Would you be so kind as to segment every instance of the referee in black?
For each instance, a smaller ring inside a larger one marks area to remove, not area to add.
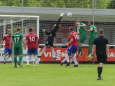
[[[92,50],[92,56],[94,56],[96,54],[97,59],[98,63],[99,63],[97,68],[98,76],[97,80],[102,80],[101,76],[103,69],[103,63],[106,63],[107,61],[107,55],[109,51],[108,45],[108,41],[104,36],[104,32],[105,31],[101,30],[99,32],[99,37],[97,37],[94,41],[93,47]]]

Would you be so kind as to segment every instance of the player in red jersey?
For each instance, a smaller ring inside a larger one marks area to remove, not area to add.
[[[66,45],[68,46],[67,51],[68,49],[68,54],[70,61],[71,62],[67,63],[67,65],[68,67],[73,60],[74,63],[74,67],[78,67],[78,63],[76,59],[76,55],[79,44],[78,42],[79,38],[79,35],[77,34],[80,34],[74,31],[73,32],[71,28],[71,32],[68,37],[68,41]]]
[[[12,51],[12,47],[11,36],[11,32],[8,28],[6,32],[6,33],[3,37],[4,50],[4,63],[6,63],[6,60],[11,57]]]
[[[39,62],[38,59],[37,55],[38,57],[38,45],[39,47],[38,42],[39,38],[38,38],[37,34],[34,33],[32,27],[31,29],[30,27],[29,32],[26,36],[26,46],[28,49],[27,54],[28,52],[28,56],[27,63],[28,65],[31,57],[33,63],[36,64],[40,63]]]

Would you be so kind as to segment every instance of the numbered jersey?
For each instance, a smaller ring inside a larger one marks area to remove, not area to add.
[[[5,42],[5,46],[3,47],[7,48],[11,48],[12,46],[11,39],[11,35],[9,34],[7,34],[3,36],[3,41]]]
[[[38,48],[38,37],[35,33],[31,32],[33,33],[28,33],[26,36],[26,44],[28,48],[29,49],[34,48]]]
[[[79,36],[77,32],[71,32],[68,37],[68,41],[70,41],[72,39],[73,40],[69,45],[69,46],[74,45],[75,46],[79,46],[78,39],[79,41]]]
[[[23,35],[22,34],[17,32],[18,33],[14,33],[12,36],[13,43],[14,47],[22,47],[23,39]]]

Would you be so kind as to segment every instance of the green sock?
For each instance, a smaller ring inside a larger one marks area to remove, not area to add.
[[[16,67],[17,65],[17,57],[14,57],[14,63]]]
[[[82,53],[82,48],[80,46],[78,50],[78,55],[81,55]]]
[[[19,56],[18,63],[21,64],[22,64],[23,56]]]
[[[92,46],[93,45],[89,45],[88,50],[88,55],[91,54]]]

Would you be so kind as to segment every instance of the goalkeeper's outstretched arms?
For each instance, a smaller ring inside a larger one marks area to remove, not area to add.
[[[51,31],[52,35],[56,35],[55,34],[58,30],[59,29],[59,25],[62,19],[63,19],[64,13],[61,13],[60,16],[57,21],[56,24],[55,23],[51,29]]]

